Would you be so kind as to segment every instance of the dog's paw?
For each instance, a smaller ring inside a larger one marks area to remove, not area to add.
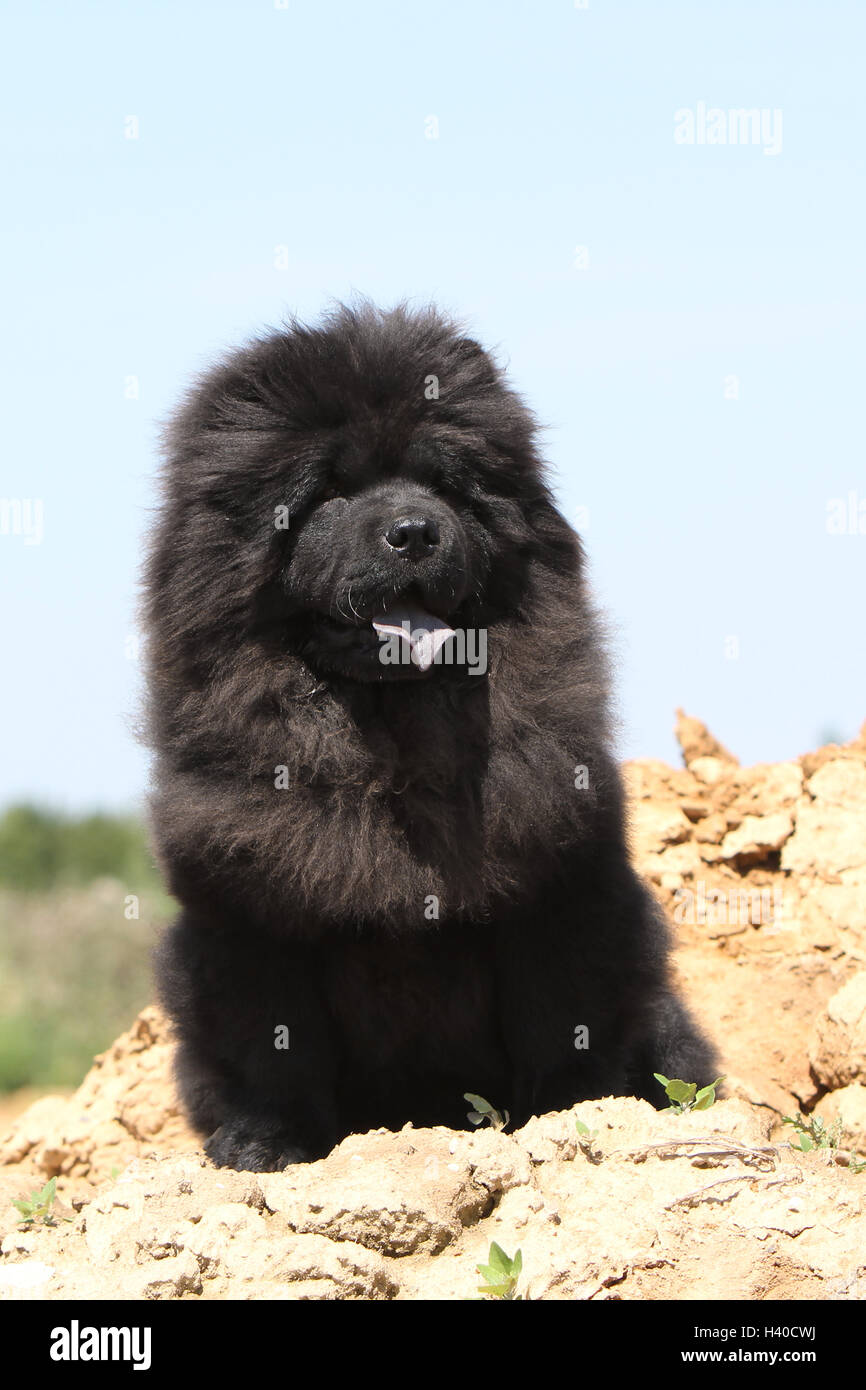
[[[258,1125],[254,1122],[230,1121],[219,1127],[204,1144],[204,1150],[215,1166],[255,1172],[275,1172],[295,1163],[311,1161],[319,1155],[290,1140],[289,1136],[266,1125]]]

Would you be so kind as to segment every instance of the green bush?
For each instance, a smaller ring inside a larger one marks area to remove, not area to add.
[[[130,890],[157,882],[158,876],[149,851],[146,830],[136,817],[96,813],[77,818],[29,805],[18,805],[9,808],[0,818],[0,885],[21,890],[44,890],[63,884],[86,884],[100,877],[116,877],[130,886]]]
[[[95,1053],[106,1048],[152,997],[151,954],[159,930],[174,910],[150,855],[145,828],[135,817],[95,814],[76,818],[22,804],[0,815],[0,1092],[27,1086],[74,1086],[80,1082]]]

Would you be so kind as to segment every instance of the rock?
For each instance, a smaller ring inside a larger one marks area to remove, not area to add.
[[[701,758],[715,758],[723,763],[736,765],[738,761],[710,732],[702,722],[687,715],[681,709],[677,711],[676,736],[681,747],[686,765],[691,768],[695,760]]]
[[[55,1273],[55,1268],[40,1261],[28,1259],[0,1265],[0,1298],[14,1297],[16,1292],[32,1296],[45,1297],[46,1287]]]
[[[669,847],[663,853],[644,855],[640,862],[643,874],[652,883],[660,884],[669,889],[676,889],[682,887],[685,881],[700,871],[702,863],[697,847],[689,843]]]
[[[467,1148],[451,1151],[452,1132],[444,1130],[413,1131],[407,1127],[398,1136],[375,1133],[350,1138],[337,1147],[328,1159],[328,1181],[323,1191],[321,1164],[299,1165],[283,1173],[262,1175],[261,1182],[267,1209],[283,1216],[293,1231],[309,1232],[402,1256],[422,1250],[437,1254],[456,1238],[466,1221],[479,1219],[493,1206],[491,1192],[475,1179]]]
[[[687,840],[691,833],[691,823],[675,802],[659,804],[647,801],[642,801],[633,806],[630,818],[631,839],[635,855],[640,856],[659,852],[669,845],[675,845]]]
[[[0,1161],[7,1163],[19,1163],[36,1148],[44,1143],[46,1134],[60,1129],[69,1109],[69,1102],[65,1097],[45,1096],[33,1102],[3,1135],[0,1141]]]
[[[825,1010],[816,1020],[809,1048],[810,1063],[815,1074],[822,1084],[831,1089],[835,1089],[866,1080],[866,971],[861,971],[830,999]]]
[[[828,761],[809,779],[808,790],[812,797],[836,807],[843,808],[858,814],[866,811],[866,762],[853,758],[841,758]]]
[[[841,1147],[852,1149],[860,1154],[866,1154],[866,1085],[852,1084],[832,1092],[820,1100],[815,1108],[815,1113],[829,1126],[835,1121],[841,1121],[842,1127]]]
[[[736,794],[730,808],[742,817],[751,814],[762,814],[792,807],[803,794],[805,780],[803,770],[798,763],[784,762],[776,765],[758,764],[748,768],[739,769],[734,773],[733,782]]]
[[[730,763],[720,757],[712,756],[700,756],[693,759],[689,766],[689,770],[701,783],[712,786],[719,782],[730,769]]]
[[[848,936],[862,949],[866,950],[866,874],[861,881],[844,877],[842,882],[830,883],[820,879],[806,879],[806,888],[800,899],[799,918],[806,931],[823,930],[826,939],[838,944]]]
[[[191,1253],[184,1252],[176,1256],[160,1260],[132,1273],[124,1282],[125,1297],[154,1300],[161,1299],[175,1299],[187,1294],[201,1294],[202,1283],[197,1261]]]
[[[779,850],[793,832],[793,819],[786,810],[767,815],[746,815],[738,827],[726,835],[721,846],[721,857],[726,860],[736,860],[742,866],[758,863],[765,860],[773,853]]]
[[[866,759],[850,756],[828,760],[810,777],[807,786],[808,796],[801,801],[796,812],[796,830],[784,848],[781,864],[784,869],[801,874],[818,875],[831,881],[836,880],[842,872],[866,868]]]
[[[863,756],[866,752],[866,722],[865,720],[857,736],[846,745],[829,744],[802,756],[800,760],[806,776],[810,777],[829,761],[850,756]]]
[[[797,813],[795,831],[785,844],[782,852],[781,867],[788,872],[822,877],[831,882],[837,879],[841,871],[866,868],[866,850],[861,822],[847,810],[820,802],[802,805]]]
[[[707,1112],[676,1115],[624,1096],[584,1102],[564,1112],[537,1116],[518,1131],[416,1129],[351,1136],[321,1162],[266,1176],[213,1168],[184,1124],[173,1092],[171,1031],[157,1009],[148,1009],[95,1064],[74,1097],[41,1099],[18,1116],[0,1143],[0,1299],[303,1300],[472,1299],[492,1240],[523,1255],[522,1292],[546,1299],[814,1299],[866,1297],[866,1181],[817,1153],[795,1153],[779,1117],[814,1107],[829,1124],[837,1114],[864,1154],[866,1089],[866,737],[792,762],[743,768],[695,720],[682,731],[689,767],[639,759],[625,768],[636,867],[665,907],[675,945],[673,969],[688,1004],[720,1045],[721,1099]],[[24,1230],[12,1202],[43,1185],[48,1174],[57,1174],[57,1225]],[[577,1120],[596,1132],[591,1144],[581,1143]]]
[[[695,829],[694,834],[695,841],[700,844],[709,844],[720,845],[726,834],[728,829],[726,818],[721,812],[712,812],[705,817]]]
[[[157,1143],[177,1151],[197,1149],[199,1141],[185,1122],[176,1099],[171,1071],[173,1044],[169,1023],[157,1008],[150,1006],[141,1013],[128,1033],[122,1035],[107,1052],[97,1057],[87,1078],[74,1096],[68,1099],[44,1098],[19,1116],[0,1143],[0,1165],[27,1161],[46,1177],[63,1176],[100,1182]]]

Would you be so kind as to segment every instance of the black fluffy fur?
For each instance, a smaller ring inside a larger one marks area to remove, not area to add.
[[[197,384],[169,427],[163,504],[146,571],[151,743],[157,753],[153,821],[159,854],[183,911],[158,951],[159,995],[177,1027],[180,1094],[215,1163],[268,1170],[324,1155],[346,1134],[382,1125],[466,1125],[465,1092],[481,1093],[519,1125],[531,1115],[612,1093],[665,1102],[653,1070],[705,1084],[715,1071],[713,1053],[668,983],[666,922],[628,863],[620,779],[609,750],[608,670],[584,582],[580,542],[555,508],[536,448],[534,421],[486,352],[437,311],[338,309],[314,329],[293,322],[234,354]],[[456,666],[390,671],[380,663],[371,617],[405,594],[456,627],[487,629],[487,675]],[[436,520],[441,540],[431,555],[406,559],[382,540],[389,521],[418,513]],[[579,1025],[589,1029],[589,1047],[574,1047]],[[289,1049],[274,1046],[279,1027],[289,1028]],[[579,765],[588,768],[588,788],[574,786]]]

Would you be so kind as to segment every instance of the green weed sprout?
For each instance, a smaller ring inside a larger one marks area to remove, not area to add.
[[[30,1198],[14,1200],[13,1204],[22,1216],[22,1225],[31,1226],[41,1221],[43,1225],[52,1226],[57,1224],[53,1211],[56,1192],[56,1177],[52,1177],[41,1190],[31,1192]]]
[[[675,1113],[679,1114],[691,1111],[701,1111],[709,1109],[716,1100],[715,1088],[726,1079],[723,1075],[699,1090],[696,1083],[687,1083],[679,1079],[669,1079],[659,1073],[654,1073],[655,1078],[664,1088],[670,1103],[670,1109]]]
[[[591,1129],[579,1119],[574,1119],[578,1135],[578,1143],[581,1151],[590,1163],[596,1164],[600,1163],[604,1156],[600,1150],[595,1147],[595,1142],[598,1136],[598,1129]]]
[[[518,1250],[512,1260],[496,1242],[491,1242],[487,1264],[478,1264],[476,1268],[486,1282],[478,1287],[478,1292],[484,1296],[507,1300],[520,1300],[523,1295],[517,1294],[517,1285],[522,1269],[522,1252]]]
[[[828,1129],[821,1117],[816,1115],[808,1116],[798,1113],[797,1117],[783,1116],[783,1123],[792,1125],[797,1134],[797,1142],[791,1141],[791,1147],[798,1151],[806,1153],[815,1150],[835,1151],[840,1148],[843,1135],[842,1121],[838,1117]],[[855,1175],[866,1171],[866,1161],[857,1156],[854,1152],[849,1152],[846,1165]]]
[[[798,1113],[796,1117],[782,1116],[783,1123],[792,1125],[797,1134],[798,1142],[791,1141],[791,1147],[803,1152],[809,1152],[815,1149],[834,1150],[839,1147],[842,1135],[842,1123],[837,1118],[828,1129],[821,1118],[815,1115],[808,1117]]]
[[[464,1093],[464,1099],[470,1102],[474,1108],[467,1117],[473,1125],[480,1125],[486,1118],[495,1130],[502,1130],[509,1121],[509,1111],[505,1111],[504,1116],[482,1097],[472,1093]]]

